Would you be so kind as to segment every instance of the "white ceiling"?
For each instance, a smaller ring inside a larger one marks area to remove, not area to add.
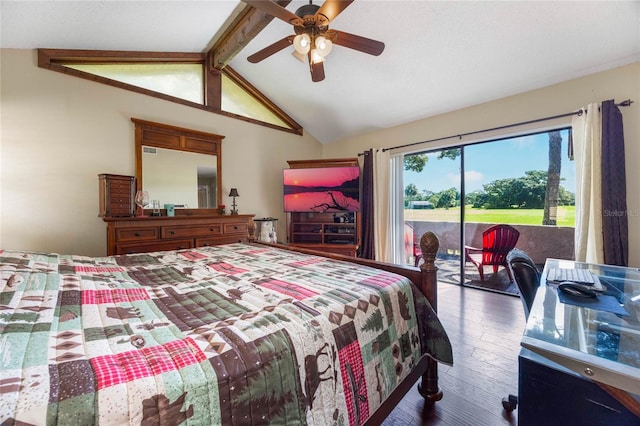
[[[357,0],[331,23],[332,28],[382,41],[387,45],[381,56],[375,57],[336,45],[324,64],[326,79],[318,84],[311,81],[307,66],[293,58],[290,47],[257,64],[248,63],[247,56],[292,33],[290,25],[276,18],[231,62],[231,66],[286,111],[320,142],[325,143],[527,91],[640,60],[640,1],[389,1]],[[234,0],[182,1],[2,1],[0,12],[0,47],[25,49],[42,48],[205,52],[223,24],[240,3]],[[308,1],[295,0],[286,8],[293,11]]]

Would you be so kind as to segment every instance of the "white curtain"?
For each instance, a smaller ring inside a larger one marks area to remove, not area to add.
[[[588,105],[581,115],[575,116],[572,121],[573,150],[575,159],[576,189],[575,260],[592,263],[604,263],[602,212],[601,169],[602,132],[601,127],[601,116],[599,103],[593,103]]]
[[[403,181],[404,175],[404,154],[393,154],[390,160],[391,174],[390,201],[390,211],[388,224],[390,239],[390,262],[397,264],[406,264],[404,249],[404,185]]]
[[[374,156],[373,160],[374,170],[374,209],[375,257],[377,261],[390,262],[390,239],[388,231],[389,227],[389,210],[390,200],[389,196],[390,190],[390,155],[388,151],[378,150],[373,149],[372,152]]]

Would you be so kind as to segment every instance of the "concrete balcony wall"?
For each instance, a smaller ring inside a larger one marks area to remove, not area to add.
[[[520,234],[516,247],[526,252],[536,264],[544,264],[547,258],[574,259],[574,227],[545,226],[541,225],[511,225],[521,233]],[[451,222],[405,221],[414,227],[416,239],[426,231],[431,231],[440,239],[440,254],[455,254],[460,255],[460,223]],[[482,232],[496,224],[490,223],[465,223],[466,246],[482,247]]]

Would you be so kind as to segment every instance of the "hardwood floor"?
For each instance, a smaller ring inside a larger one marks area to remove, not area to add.
[[[416,384],[384,422],[382,426],[409,425],[463,425],[484,426],[517,424],[517,410],[509,414],[502,409],[501,399],[509,394],[517,394],[517,371],[520,340],[525,324],[525,319],[522,304],[518,297],[441,283],[438,292],[438,314],[451,340],[455,364],[451,367],[439,364],[439,384],[444,393],[443,399],[430,408],[424,409],[424,401],[417,391]]]

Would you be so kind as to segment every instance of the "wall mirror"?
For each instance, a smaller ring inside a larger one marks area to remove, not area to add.
[[[136,166],[137,189],[144,189],[148,191],[150,200],[159,200],[161,208],[164,204],[173,204],[184,208],[177,211],[186,214],[210,214],[216,212],[222,198],[221,165],[221,143],[224,136],[131,118],[135,124]]]

